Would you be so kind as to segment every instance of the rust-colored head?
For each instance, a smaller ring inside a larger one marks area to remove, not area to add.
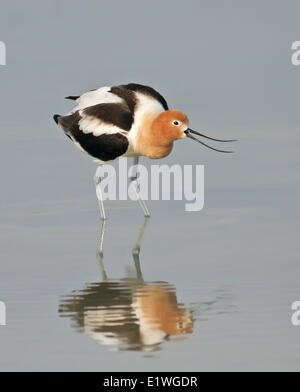
[[[187,116],[182,112],[178,110],[166,110],[153,119],[148,117],[141,128],[148,131],[142,132],[138,136],[136,146],[136,151],[141,155],[143,155],[153,159],[162,158],[170,154],[173,146],[173,142],[179,139],[183,139],[187,137],[194,140],[210,149],[220,152],[229,153],[233,151],[220,150],[210,146],[191,135],[195,134],[204,138],[219,142],[230,142],[236,140],[225,140],[212,138],[189,128],[189,121]]]
[[[158,144],[164,145],[169,144],[178,139],[186,138],[186,134],[184,133],[188,128],[189,121],[187,116],[182,112],[178,110],[167,110],[156,117],[152,124],[152,130],[153,134],[157,140]]]
[[[167,335],[189,334],[193,332],[193,324],[192,313],[190,309],[182,307],[178,304],[176,295],[174,291],[169,291],[169,289],[163,286],[147,284],[143,286],[142,291],[137,293],[136,301],[139,311],[140,322],[143,327],[148,330],[148,333],[158,330],[163,330]]]

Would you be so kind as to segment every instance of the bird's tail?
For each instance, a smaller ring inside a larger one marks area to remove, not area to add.
[[[53,118],[57,125],[59,123],[59,119],[61,116],[57,114],[56,113],[53,117]]]

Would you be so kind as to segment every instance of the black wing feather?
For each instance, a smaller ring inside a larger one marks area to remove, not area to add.
[[[134,83],[129,83],[131,84],[117,86],[134,92],[140,92],[146,95],[150,96],[160,102],[164,109],[168,111],[168,105],[165,99],[159,92],[152,88],[152,87]]]
[[[93,133],[84,133],[79,126],[79,122],[82,118],[78,111],[68,116],[59,116],[57,119],[59,124],[63,129],[67,136],[78,143],[82,148],[85,151],[92,156],[103,161],[113,160],[124,154],[127,151],[129,143],[126,137],[120,133],[104,134],[97,136],[93,135]],[[88,109],[94,108],[92,106]]]

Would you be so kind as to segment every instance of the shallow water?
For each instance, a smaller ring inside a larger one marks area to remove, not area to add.
[[[219,157],[213,168],[206,164],[206,207],[199,213],[184,212],[184,202],[149,202],[153,217],[145,221],[139,208],[134,202],[106,202],[108,218],[104,231],[100,221],[91,176],[94,166],[89,160],[74,160],[76,177],[64,163],[60,172],[49,167],[47,173],[40,167],[35,167],[35,178],[23,176],[14,185],[11,181],[11,198],[3,202],[1,212],[1,255],[0,298],[7,304],[7,326],[0,328],[1,350],[6,353],[0,360],[1,370],[208,370],[299,369],[300,360],[296,344],[299,330],[291,324],[291,303],[299,298],[298,232],[299,228],[297,209],[298,191],[278,168],[274,185],[274,167],[262,164],[259,156],[251,166],[243,158],[256,142],[271,145],[273,151],[288,155],[292,163],[285,168],[290,176],[294,175],[294,160],[300,160],[298,155],[292,156],[297,137],[282,151],[283,140],[279,139],[271,142],[264,140],[241,142],[246,148],[235,157],[248,173],[248,189],[236,181],[234,162],[228,163],[232,172],[227,184],[217,186]],[[31,156],[33,145],[23,141],[23,151]],[[251,182],[259,182],[266,177],[265,186],[251,188]],[[2,157],[9,150],[6,142],[1,143]],[[58,160],[72,160],[71,155],[58,154]],[[22,195],[22,182],[30,181],[34,187],[25,187]],[[33,167],[34,160],[27,160],[22,172],[26,174],[26,164]],[[61,141],[54,140],[57,149],[63,148]],[[142,236],[141,249],[137,242]]]

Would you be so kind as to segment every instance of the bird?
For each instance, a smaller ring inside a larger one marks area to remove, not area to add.
[[[93,157],[99,165],[96,171],[94,178],[101,216],[104,221],[106,217],[100,185],[101,181],[101,165],[107,162],[113,161],[122,157],[134,157],[134,169],[131,180],[135,186],[137,197],[145,216],[150,216],[147,206],[140,194],[137,179],[137,167],[140,155],[152,159],[159,159],[167,157],[171,153],[175,141],[177,140],[189,138],[212,150],[225,153],[230,153],[234,151],[220,150],[210,146],[197,138],[192,134],[211,140],[219,142],[231,142],[236,140],[225,140],[213,138],[189,128],[189,120],[186,114],[179,110],[169,109],[166,99],[156,90],[149,86],[133,83],[108,87],[102,87],[88,91],[80,95],[67,96],[66,99],[76,101],[76,106],[65,116],[55,114],[53,117],[55,122],[81,151]]]
[[[177,300],[176,287],[168,282],[164,281],[145,281],[143,277],[140,259],[140,252],[142,241],[148,222],[149,218],[145,217],[132,252],[135,267],[127,269],[126,277],[118,279],[109,278],[103,262],[103,245],[106,221],[102,222],[98,246],[97,259],[101,269],[102,277],[100,281],[89,283],[79,290],[73,290],[72,294],[63,297],[60,302],[59,311],[60,316],[71,318],[73,327],[87,334],[98,342],[107,345],[112,345],[119,350],[156,351],[163,342],[181,340],[193,333],[194,319],[193,315],[194,309],[189,305],[184,305]]]
[[[193,317],[193,309],[180,303],[177,298],[175,286],[165,281],[152,282],[139,282],[132,278],[125,278],[118,280],[114,279],[86,284],[83,289],[75,290],[69,295],[61,299],[59,310],[60,317],[69,317],[72,321],[72,327],[87,334],[101,344],[114,346],[117,350],[156,351],[163,342],[181,340],[187,338],[193,331],[194,322]]]

